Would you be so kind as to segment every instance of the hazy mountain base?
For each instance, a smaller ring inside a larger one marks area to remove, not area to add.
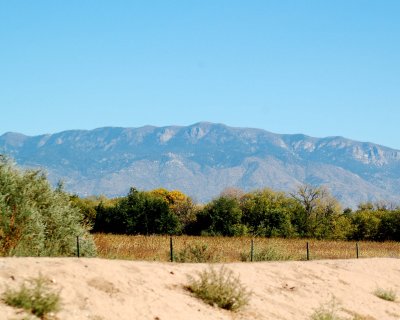
[[[140,189],[152,189],[160,187],[180,190],[201,202],[209,201],[227,187],[237,187],[246,190],[268,187],[278,190],[289,191],[303,183],[327,186],[335,196],[346,206],[354,206],[361,202],[382,200],[399,203],[400,199],[400,151],[368,143],[357,142],[339,137],[318,139],[301,135],[279,135],[256,129],[232,128],[220,124],[200,123],[187,127],[102,128],[89,131],[68,131],[55,134],[32,137],[11,133],[0,136],[0,151],[14,157],[19,165],[31,167],[40,167],[46,169],[53,184],[62,178],[68,191],[82,195],[103,194],[110,196],[125,195],[132,185]]]

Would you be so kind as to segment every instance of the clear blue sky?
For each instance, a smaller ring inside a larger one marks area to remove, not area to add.
[[[11,130],[30,135],[56,132],[71,129],[91,129],[102,126],[187,125],[202,121],[218,122],[233,126],[262,128],[277,133],[302,133],[318,137],[340,135],[357,140],[374,142],[400,149],[400,1],[337,0],[333,1],[290,1],[280,0],[242,1],[228,0],[108,1],[92,0],[36,1],[0,1],[0,134]]]

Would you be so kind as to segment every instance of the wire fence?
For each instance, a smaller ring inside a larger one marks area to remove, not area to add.
[[[250,261],[303,260],[368,258],[375,257],[385,257],[400,258],[400,242],[376,242],[332,241],[308,239],[295,239],[236,237],[210,237],[176,236],[172,237],[166,236],[137,236],[102,234],[95,234],[94,238],[97,248],[98,256],[104,258],[155,261],[194,262],[227,262]]]

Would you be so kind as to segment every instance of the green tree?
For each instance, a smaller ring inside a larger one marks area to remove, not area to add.
[[[400,210],[387,210],[382,213],[381,219],[378,232],[378,238],[383,241],[385,240],[396,241],[400,241]]]
[[[158,197],[162,198],[168,205],[171,211],[178,219],[181,232],[188,232],[191,225],[195,222],[196,218],[196,208],[191,198],[186,195],[178,190],[174,190],[170,191],[163,188],[159,188],[151,191],[150,193]]]
[[[82,198],[77,195],[71,195],[70,200],[73,205],[74,206],[79,209],[83,216],[83,221],[81,221],[91,227],[93,226],[95,221],[96,215],[96,206],[99,204],[94,197],[88,198]]]
[[[242,197],[241,206],[243,214],[243,221],[246,225],[250,233],[257,236],[276,237],[290,237],[294,235],[294,229],[291,222],[292,218],[292,214],[293,200],[286,197],[284,193],[280,192],[275,192],[269,189],[264,189],[264,190],[252,192]]]
[[[222,196],[212,201],[203,208],[197,215],[197,230],[203,233],[213,235],[231,236],[242,235],[246,233],[246,228],[241,224],[242,212],[238,202],[236,199]]]
[[[297,225],[299,233],[303,236],[324,239],[344,238],[348,234],[342,232],[344,231],[339,229],[339,226],[347,226],[346,222],[347,220],[339,203],[325,188],[307,185],[303,185],[298,188],[296,193],[291,193],[292,198],[303,208],[295,213],[295,217],[294,220]],[[350,233],[350,230],[345,231]]]
[[[139,191],[132,187],[127,196],[123,198],[114,206],[110,207],[106,207],[102,204],[97,207],[97,214],[95,226],[95,230],[99,232],[107,232],[123,234],[174,234],[179,233],[180,228],[178,218],[170,209],[167,202],[161,197],[150,192]]]
[[[379,230],[382,216],[385,212],[378,210],[374,210],[372,205],[365,206],[364,204],[361,204],[356,212],[351,216],[352,222],[354,229],[351,238],[355,240],[369,240],[371,241],[379,239]]]

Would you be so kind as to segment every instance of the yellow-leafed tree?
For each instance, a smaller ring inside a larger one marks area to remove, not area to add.
[[[165,201],[167,202],[172,212],[177,216],[182,227],[187,226],[196,219],[195,210],[195,206],[191,198],[178,190],[169,190],[162,188],[158,188],[150,191],[153,195],[161,197]]]

